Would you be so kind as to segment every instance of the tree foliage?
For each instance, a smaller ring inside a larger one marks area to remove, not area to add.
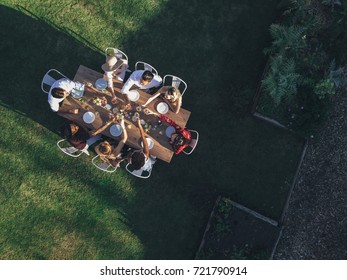
[[[267,93],[271,96],[275,104],[279,105],[283,99],[289,99],[293,97],[297,93],[297,89],[301,79],[301,75],[296,72],[296,68],[295,63],[293,59],[287,59],[281,55],[276,55],[271,61],[270,68],[262,82],[262,86]]]

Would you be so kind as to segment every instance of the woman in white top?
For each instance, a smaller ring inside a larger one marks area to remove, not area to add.
[[[120,58],[118,59],[114,56],[107,56],[106,61],[107,62],[100,67],[104,70],[104,72],[108,83],[108,87],[113,95],[113,100],[117,99],[114,93],[113,80],[114,77],[120,81],[123,81],[125,76],[126,71],[128,67],[128,61]]]

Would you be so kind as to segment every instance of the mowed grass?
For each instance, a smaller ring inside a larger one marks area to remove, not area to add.
[[[0,140],[0,174],[2,178],[0,192],[0,259],[193,259],[201,239],[214,201],[219,193],[275,219],[279,219],[302,147],[302,141],[294,136],[249,116],[247,111],[258,84],[264,62],[262,50],[268,43],[268,27],[276,17],[276,0],[260,1],[156,1],[152,0],[134,1],[3,1],[0,7],[0,34],[4,39],[0,46],[1,66],[0,125],[2,133]],[[187,126],[200,132],[199,145],[191,156],[178,155],[170,164],[158,161],[149,180],[140,180],[130,176],[122,169],[111,175],[100,172],[91,165],[91,158],[84,155],[75,160],[58,151],[56,143],[59,138],[57,131],[64,120],[52,113],[47,103],[47,96],[40,91],[41,78],[48,69],[57,68],[72,79],[80,63],[99,71],[104,59],[102,51],[109,46],[117,47],[128,53],[131,69],[137,60],[147,61],[157,68],[161,75],[174,74],[188,82],[188,90],[184,97],[183,106],[193,112]]]

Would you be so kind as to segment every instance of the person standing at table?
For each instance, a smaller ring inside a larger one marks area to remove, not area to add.
[[[127,68],[128,68],[128,61],[125,59],[118,59],[114,56],[107,56],[106,59],[106,63],[104,63],[101,67],[104,72],[107,79],[108,87],[110,90],[113,96],[113,100],[117,99],[116,98],[114,91],[113,83],[113,79],[114,77],[120,81],[123,82]]]
[[[121,92],[122,92],[129,103],[129,100],[128,96],[127,96],[132,88],[136,89],[137,88],[142,90],[146,92],[150,92],[152,90],[156,90],[162,83],[162,79],[159,75],[155,74],[148,70],[137,70],[132,73],[129,78],[124,85]]]
[[[180,92],[178,88],[176,87],[169,86],[165,86],[161,88],[150,98],[147,101],[143,106],[146,106],[151,102],[157,98],[161,98],[169,107],[173,112],[177,114],[179,111],[181,107],[182,103],[182,97]]]
[[[70,94],[72,90],[75,86],[75,82],[72,81],[66,78],[63,78],[58,80],[54,82],[48,94],[48,102],[53,112],[69,113],[74,114],[78,114],[78,109],[65,109],[61,108],[61,106],[65,98]]]

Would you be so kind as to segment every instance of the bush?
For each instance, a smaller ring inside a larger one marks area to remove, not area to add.
[[[295,64],[294,59],[285,59],[282,55],[278,55],[272,59],[270,64],[270,68],[266,76],[262,82],[262,86],[267,93],[271,96],[276,106],[277,106],[281,103],[283,99],[291,99],[297,92],[297,88],[301,78],[300,74],[296,73]]]
[[[269,29],[273,39],[271,47],[265,49],[265,53],[270,55],[269,67],[261,83],[265,96],[260,99],[263,103],[259,106],[265,114],[274,117],[283,124],[292,127],[301,128],[305,127],[305,130],[324,118],[330,105],[330,97],[338,91],[347,87],[347,78],[344,67],[337,67],[333,55],[343,58],[342,62],[347,63],[346,48],[341,56],[341,42],[347,42],[347,15],[344,5],[340,5],[339,1],[329,1],[313,0],[292,0],[290,8],[286,10],[281,24],[272,24]],[[327,9],[327,5],[332,7],[333,13]],[[338,5],[339,9],[335,9]]]

